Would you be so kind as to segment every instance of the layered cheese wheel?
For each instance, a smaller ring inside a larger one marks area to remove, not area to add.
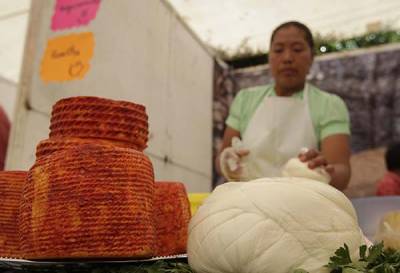
[[[34,259],[103,258],[146,258],[154,255],[154,242],[155,234],[153,216],[154,180],[152,164],[149,159],[141,152],[131,149],[92,144],[84,144],[55,152],[37,161],[29,171],[26,185],[23,193],[20,217],[20,225],[21,247],[25,258]]]
[[[138,147],[135,148],[141,151],[146,148],[148,137],[148,118],[144,106],[130,102],[107,99],[95,97],[81,97],[77,96],[60,100],[53,106],[50,125],[50,138],[57,137],[71,137],[108,139],[123,142],[127,142]]]
[[[137,146],[132,144],[132,143],[120,141],[111,140],[96,138],[87,138],[65,137],[54,137],[40,141],[36,148],[36,158],[37,160],[54,152],[62,150],[71,148],[78,145],[84,144],[88,144],[92,143],[95,144],[99,144],[107,146],[115,146],[125,148],[129,148],[137,150]]]
[[[17,223],[19,211],[19,206],[21,198],[23,186],[26,178],[27,172],[23,171],[2,171],[0,174],[0,194],[2,202],[2,206],[0,208],[0,257],[17,258],[21,258],[22,256],[19,247],[19,239],[17,231],[18,229]]]
[[[185,188],[184,184],[177,182],[172,182],[160,181],[155,183],[155,209],[154,213],[156,232],[156,256],[165,256],[186,253],[186,249],[188,233],[188,226],[191,216],[190,209],[190,205]]]

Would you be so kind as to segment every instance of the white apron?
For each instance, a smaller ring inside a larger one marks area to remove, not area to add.
[[[268,97],[269,94],[267,94],[254,113],[242,137],[243,146],[249,149],[250,152],[248,156],[244,157],[242,162],[244,167],[243,180],[251,180],[262,177],[268,177],[281,176],[281,168],[289,159],[298,155],[301,148],[305,147],[316,149],[318,145],[309,111],[308,98],[309,87],[306,83],[304,90],[303,100],[298,98],[286,97]]]

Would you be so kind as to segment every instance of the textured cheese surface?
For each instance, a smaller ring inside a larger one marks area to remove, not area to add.
[[[188,230],[188,225],[191,217],[190,210],[190,206],[185,187],[183,183],[175,182],[157,181],[155,185],[154,214],[155,227],[156,233],[155,256],[166,256],[186,253]]]
[[[136,149],[141,151],[145,149],[148,138],[148,117],[143,105],[125,101],[117,101],[109,99],[94,97],[77,96],[59,100],[53,107],[51,115],[50,128],[50,138],[70,137],[85,138],[98,138],[112,140],[118,142],[126,142],[134,145]]]
[[[328,271],[323,267],[328,261],[337,248],[347,244],[353,256],[358,255],[358,248],[364,241],[358,225],[355,211],[351,203],[343,193],[328,185],[304,178],[265,178],[243,183],[239,182],[227,183],[220,186],[215,190],[192,218],[189,228],[188,253],[189,263],[197,273],[256,273],[260,272],[277,273],[288,273],[297,268],[303,268],[311,273]]]
[[[0,171],[0,193],[2,204],[0,208],[0,257],[21,258],[22,254],[19,248],[18,226],[17,226],[20,202],[23,188],[27,174],[25,171]]]
[[[329,183],[331,179],[330,175],[322,168],[320,167],[314,169],[310,169],[307,164],[308,163],[300,161],[300,159],[296,157],[289,160],[285,165],[282,170],[282,175],[286,177],[301,177],[319,181],[324,183],[329,184]]]
[[[67,149],[74,147],[78,145],[87,144],[93,144],[106,146],[110,147],[114,146],[116,147],[136,149],[138,147],[128,142],[119,141],[97,138],[89,138],[67,137],[54,137],[52,138],[46,139],[39,142],[36,148],[36,159],[38,160],[45,156],[46,156],[55,152]]]
[[[35,163],[28,173],[22,197],[19,223],[21,242],[21,249],[25,258],[32,259],[104,258],[146,258],[154,256],[154,240],[155,234],[153,217],[154,177],[152,165],[149,159],[141,152],[129,149],[90,144],[83,144],[72,148],[56,152],[44,157]]]

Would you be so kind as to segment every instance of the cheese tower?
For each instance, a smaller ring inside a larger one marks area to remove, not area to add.
[[[19,211],[19,206],[24,182],[26,178],[27,172],[23,171],[2,171],[0,174],[0,193],[2,206],[0,208],[0,257],[17,258],[21,258],[21,253],[19,249],[19,239],[17,231],[17,223]]]
[[[21,247],[25,258],[32,259],[99,258],[121,258],[125,257],[144,258],[154,256],[154,238],[155,234],[153,216],[154,181],[153,170],[151,162],[142,152],[130,149],[91,143],[79,145],[52,153],[37,161],[29,171],[22,198],[20,218]]]
[[[186,253],[186,249],[188,233],[188,226],[191,216],[190,209],[190,205],[184,185],[184,184],[177,182],[164,182],[160,181],[155,183],[155,194],[154,215],[156,230],[156,256],[165,256]]]
[[[146,147],[148,138],[148,117],[145,111],[145,107],[142,105],[124,101],[118,101],[104,98],[79,96],[59,100],[53,107],[51,116],[50,127],[50,138],[68,137],[111,140],[116,144],[120,143],[123,146],[128,146],[139,151],[143,151]]]

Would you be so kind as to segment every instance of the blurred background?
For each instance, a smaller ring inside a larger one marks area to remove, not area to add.
[[[115,0],[91,1],[99,5],[97,15],[87,24],[56,30],[50,26],[57,0],[0,0],[0,101],[12,125],[8,149],[6,169],[26,169],[33,163],[36,143],[48,135],[48,123],[52,104],[60,98],[78,95],[96,95],[118,99],[132,100],[146,105],[149,116],[151,134],[147,153],[152,159],[158,179],[174,179],[185,182],[192,193],[208,191],[221,180],[214,170],[212,162],[220,146],[224,123],[232,99],[241,88],[270,82],[267,60],[269,38],[272,30],[283,21],[298,20],[309,26],[314,34],[317,46],[317,57],[309,77],[310,81],[322,89],[337,94],[343,98],[349,108],[352,122],[353,177],[347,194],[353,197],[373,195],[376,181],[385,173],[383,156],[386,145],[400,137],[400,110],[394,106],[400,105],[400,3],[396,0],[363,0],[311,1],[205,0]],[[58,37],[82,32],[93,33],[95,40],[90,70],[84,78],[64,81],[44,81],[41,72],[44,68],[42,62],[48,41]]]

